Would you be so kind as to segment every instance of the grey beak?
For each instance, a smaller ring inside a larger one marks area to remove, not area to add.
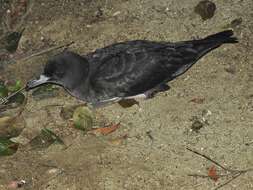
[[[38,86],[46,83],[49,82],[50,78],[44,75],[40,75],[40,78],[36,80],[32,80],[27,82],[26,89],[27,90],[29,90]]]

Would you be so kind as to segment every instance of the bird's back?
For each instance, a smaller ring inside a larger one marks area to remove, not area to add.
[[[199,40],[186,41],[174,43],[163,42],[159,42],[140,40],[124,42],[115,44],[99,49],[94,52],[87,55],[86,56],[90,64],[90,88],[93,92],[94,97],[98,101],[118,97],[127,97],[143,93],[161,84],[166,83],[187,71],[194,63],[207,53],[225,43],[236,43],[238,39],[231,37],[234,33],[231,31],[225,31],[207,37],[203,39]]]

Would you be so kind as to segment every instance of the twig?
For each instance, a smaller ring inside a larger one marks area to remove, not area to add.
[[[211,177],[207,175],[195,174],[188,174],[188,176],[195,177],[208,178],[209,178]],[[229,174],[224,174],[218,175],[216,176],[220,178],[223,177],[231,176],[231,173],[227,173]]]
[[[24,90],[25,90],[26,87],[24,87],[20,89],[15,92],[14,92],[8,96],[3,98],[1,98],[0,103],[0,104],[4,104],[8,102],[9,99],[16,95]]]
[[[215,188],[214,190],[217,190],[228,184],[235,179],[241,175],[247,172],[252,171],[253,171],[253,168],[248,169],[244,170],[232,170],[225,167],[220,164],[207,156],[191,149],[189,148],[186,149],[204,158],[218,166],[229,173],[224,175],[217,175],[217,177],[233,176],[232,177],[232,178],[228,180],[224,183]],[[199,177],[206,178],[210,178],[210,176],[195,174],[190,174],[187,176]]]
[[[21,54],[21,58],[12,59],[8,60],[5,64],[9,64],[17,61],[24,61],[36,56],[39,56],[48,52],[62,48],[66,47],[64,48],[66,48],[75,43],[74,42],[73,40],[72,42],[65,44],[57,46],[56,46],[42,50],[26,56],[25,54],[23,58]]]
[[[146,132],[147,136],[149,137],[152,142],[154,139],[151,133],[153,132],[150,130]]]
[[[64,47],[68,47],[73,44],[74,44],[74,41],[71,42],[66,44],[65,44],[53,47],[46,49],[43,50],[32,54],[22,58],[18,59],[20,62],[21,60],[24,61],[36,56],[39,56],[48,52],[55,50],[60,49]]]
[[[21,19],[17,25],[14,29],[15,30],[16,30],[21,27],[24,23],[25,20],[30,13],[33,7],[34,3],[33,1],[29,1],[28,5],[29,3],[29,5],[27,9],[25,14],[21,17]]]
[[[187,147],[186,149],[206,159],[218,166],[224,170],[231,173],[235,174],[239,173],[243,173],[251,171],[253,171],[253,168],[248,169],[244,170],[237,170],[229,169],[223,166],[216,161],[215,161],[209,157],[205,155],[191,149]]]
[[[186,149],[204,158],[208,160],[218,166],[226,171],[230,171],[232,170],[228,169],[217,162],[205,155],[191,149],[187,147]]]
[[[233,176],[233,177],[222,184],[212,190],[217,190],[223,187],[231,182],[237,178],[244,173],[241,172],[239,173],[238,173],[234,175]]]

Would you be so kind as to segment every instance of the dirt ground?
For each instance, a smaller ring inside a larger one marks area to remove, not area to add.
[[[6,189],[6,185],[13,180],[25,180],[26,184],[20,189],[31,190],[117,190],[124,189],[128,190],[181,189],[214,189],[228,180],[231,176],[220,178],[216,182],[210,178],[200,177],[190,175],[207,175],[209,170],[213,163],[188,150],[187,147],[206,155],[228,168],[242,170],[253,168],[253,7],[253,0],[212,0],[216,4],[217,10],[211,19],[203,20],[193,11],[199,0],[59,0],[30,0],[29,5],[29,12],[22,21],[20,26],[26,28],[21,39],[18,51],[24,52],[75,41],[75,44],[70,47],[71,50],[82,54],[115,42],[137,39],[143,39],[167,41],[176,41],[192,39],[205,36],[232,27],[240,43],[233,45],[225,45],[211,52],[203,58],[185,74],[170,83],[171,89],[158,95],[152,99],[140,101],[140,106],[135,105],[125,109],[116,104],[97,110],[97,114],[102,115],[107,122],[121,123],[120,129],[106,136],[97,136],[85,134],[81,131],[68,126],[68,121],[63,120],[59,114],[62,106],[52,105],[70,105],[79,103],[75,99],[66,94],[62,89],[56,96],[42,99],[35,99],[29,92],[27,105],[22,115],[24,129],[17,139],[22,144],[15,155],[0,158],[0,189]],[[49,55],[43,55],[13,64],[6,65],[0,70],[1,78],[7,80],[21,79],[23,83],[39,74]],[[36,136],[43,127],[49,128],[62,138],[66,146],[58,145],[52,145],[46,149],[34,150],[29,145],[30,140]],[[247,172],[221,188],[243,190],[253,189],[253,172]],[[196,120],[202,122],[201,130],[193,130],[192,126]],[[125,135],[129,137],[118,144],[111,140]],[[216,167],[218,174],[225,173],[220,168]],[[236,25],[234,19],[243,21]]]

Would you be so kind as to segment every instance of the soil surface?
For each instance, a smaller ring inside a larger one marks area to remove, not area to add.
[[[101,127],[102,123],[120,123],[121,127],[114,132],[105,136],[94,136],[69,126],[70,121],[60,117],[61,107],[80,103],[57,86],[57,93],[48,97],[37,98],[29,91],[26,107],[21,116],[22,132],[15,140],[20,143],[18,151],[12,156],[0,157],[0,189],[7,189],[8,184],[14,180],[23,180],[27,182],[19,189],[32,190],[117,190],[124,189],[128,190],[181,189],[214,189],[231,178],[230,174],[215,181],[207,177],[201,177],[196,175],[207,175],[214,163],[188,150],[189,148],[207,156],[228,168],[242,170],[253,168],[253,4],[253,0],[212,0],[216,5],[215,13],[212,18],[204,20],[194,10],[200,0],[62,0],[10,1],[0,0],[1,36],[7,31],[25,29],[14,57],[27,53],[75,41],[68,49],[81,54],[85,54],[98,48],[117,42],[138,39],[165,41],[180,41],[198,38],[227,29],[232,28],[241,43],[224,45],[205,56],[185,74],[170,83],[171,89],[148,100],[140,100],[140,104],[124,109],[118,103],[95,111],[102,121],[96,123],[97,127]],[[52,56],[55,52],[50,53],[9,64],[4,64],[0,69],[0,79],[10,81],[21,80],[23,84],[28,80],[39,75],[48,57]],[[47,148],[35,149],[30,147],[30,141],[45,127],[50,129],[64,141],[65,145],[53,144]],[[221,188],[224,189],[248,190],[253,189],[253,172],[248,171]],[[10,6],[14,1],[14,6],[25,6],[14,21],[7,23]],[[228,173],[216,165],[217,175]]]

